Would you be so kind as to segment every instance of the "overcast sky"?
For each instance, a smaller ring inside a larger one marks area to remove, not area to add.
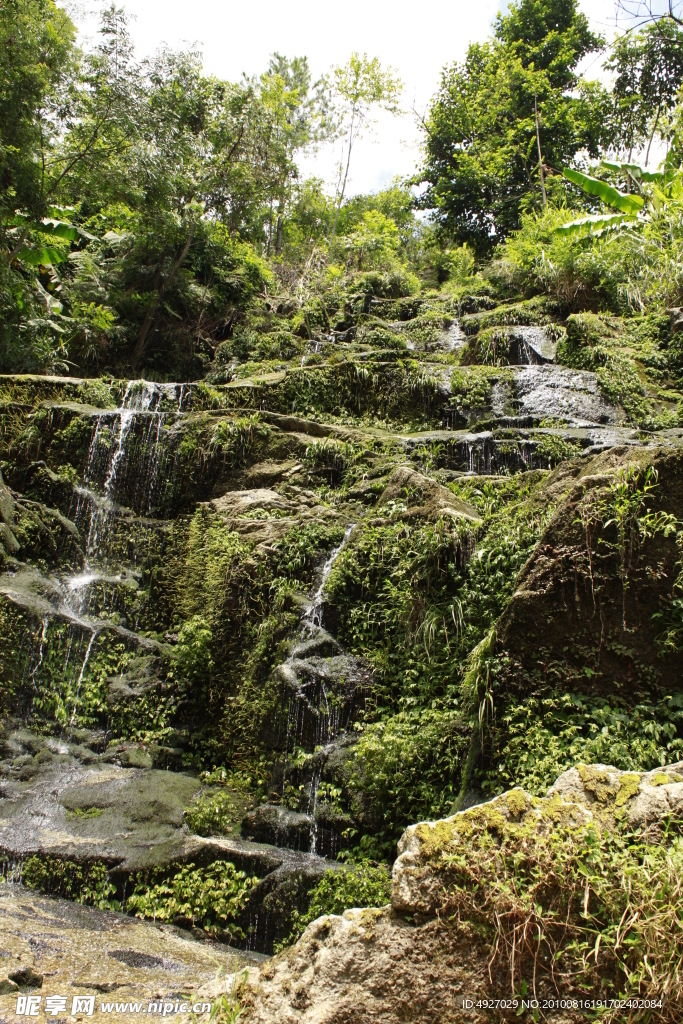
[[[409,108],[424,110],[438,86],[441,69],[446,64],[464,57],[469,41],[486,39],[502,0],[392,0],[337,0],[336,4],[317,0],[174,0],[119,0],[131,16],[130,28],[140,57],[153,53],[162,42],[174,48],[195,45],[203,51],[205,70],[221,78],[237,80],[243,72],[250,75],[263,71],[273,50],[289,56],[306,55],[314,77],[336,64],[343,64],[353,50],[379,57],[380,61],[397,69],[404,83],[403,102],[407,112],[401,117],[381,116],[372,134],[359,143],[352,159],[349,194],[378,190],[395,177],[411,174],[419,159],[420,134]],[[610,37],[614,31],[615,0],[579,0],[594,29]],[[302,171],[319,176],[332,186],[339,157],[338,147],[328,147],[302,161]],[[69,6],[85,37],[96,36],[98,0],[72,0]],[[589,78],[600,73],[594,57],[587,60]]]

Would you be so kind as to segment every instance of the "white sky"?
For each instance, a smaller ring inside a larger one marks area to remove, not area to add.
[[[407,111],[402,117],[380,116],[373,135],[362,140],[354,151],[347,194],[376,191],[396,177],[411,174],[420,158],[420,134],[410,107],[423,111],[437,88],[443,65],[464,58],[469,41],[486,39],[498,10],[507,5],[503,0],[433,0],[429,3],[401,0],[339,0],[336,4],[310,0],[139,0],[119,0],[131,17],[130,28],[139,57],[151,54],[162,42],[174,48],[195,45],[203,51],[206,72],[234,81],[244,72],[250,75],[263,71],[273,50],[290,57],[307,55],[314,78],[335,64],[343,64],[354,49],[397,69],[404,83],[403,103]],[[304,174],[316,174],[333,187],[339,155],[339,145],[305,157],[301,162]],[[615,0],[579,0],[594,29],[611,38],[614,31]],[[73,0],[67,6],[86,38],[94,39],[97,27],[95,14],[104,0]],[[588,78],[599,75],[599,61],[588,58]]]

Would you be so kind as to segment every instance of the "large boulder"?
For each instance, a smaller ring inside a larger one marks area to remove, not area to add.
[[[584,977],[572,978],[546,962],[540,940],[540,920],[552,931],[555,909],[524,904],[525,885],[547,869],[550,876],[560,850],[574,844],[579,851],[605,835],[624,835],[637,828],[652,839],[663,838],[665,824],[683,808],[683,762],[645,773],[621,771],[610,766],[581,764],[563,773],[545,797],[538,798],[516,789],[439,822],[423,822],[410,826],[403,835],[393,871],[392,906],[374,909],[351,909],[341,916],[325,916],[310,924],[297,945],[248,975],[245,1018],[251,1024],[397,1024],[408,1021],[451,1021],[466,1013],[467,1020],[478,1022],[515,1018],[524,993],[541,1001],[569,997],[550,1006],[545,1018],[556,1022],[586,1019],[576,1000],[587,983],[596,997],[615,983],[608,951],[603,954],[605,977],[587,968]],[[567,934],[589,904],[591,889],[582,885],[556,925]],[[663,1002],[661,1020],[673,1020],[674,992]],[[548,878],[547,896],[556,888],[558,912],[561,905],[561,882]],[[515,966],[515,952],[522,967],[519,974]],[[501,920],[503,906],[509,920]]]

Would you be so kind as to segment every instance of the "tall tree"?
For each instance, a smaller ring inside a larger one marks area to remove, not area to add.
[[[627,32],[615,41],[611,57],[605,66],[615,74],[613,93],[618,130],[615,136],[615,145],[624,149],[630,161],[634,149],[645,147],[645,165],[649,162],[650,151],[655,135],[662,130],[677,103],[680,90],[683,85],[683,28],[670,16],[651,22],[638,32]]]
[[[330,132],[330,124],[327,118],[328,108],[328,92],[326,79],[320,79],[312,88],[307,58],[298,57],[290,60],[276,52],[271,58],[268,69],[260,78],[259,93],[267,126],[268,161],[272,179],[269,209],[268,252],[271,248],[273,224],[273,207],[276,203],[275,256],[281,255],[284,215],[292,184],[298,176],[296,155],[322,139]]]
[[[73,98],[71,90],[79,55],[75,45],[75,28],[67,15],[50,0],[4,0],[0,7],[0,246],[6,250],[6,258],[12,258],[22,246],[25,230],[7,236],[17,210],[34,220],[44,218],[60,182],[72,166],[55,158],[56,145],[69,120]]]
[[[338,117],[338,131],[345,139],[343,154],[340,163],[335,199],[336,206],[330,241],[334,241],[340,209],[345,195],[353,146],[370,124],[372,111],[380,108],[396,114],[398,110],[398,101],[403,84],[390,68],[383,71],[378,58],[369,59],[365,53],[362,57],[354,51],[345,66],[334,68],[334,85]]]
[[[427,186],[420,205],[433,210],[441,229],[457,240],[470,242],[484,250],[518,226],[521,207],[530,199],[541,205],[543,193],[543,164],[556,168],[570,161],[579,150],[586,149],[595,156],[605,133],[603,91],[595,86],[581,87],[576,70],[581,59],[603,42],[590,31],[586,17],[578,9],[577,0],[521,0],[496,20],[493,38],[487,42],[470,44],[464,65],[455,64],[443,71],[440,89],[424,122],[426,159],[422,177]]]

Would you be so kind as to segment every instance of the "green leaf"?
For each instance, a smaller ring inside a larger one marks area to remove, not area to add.
[[[16,211],[9,221],[10,226],[19,227],[28,227],[32,230],[70,241],[77,241],[82,238],[89,240],[95,240],[96,236],[69,222],[61,220],[56,216],[47,217],[40,221],[33,221],[25,215]]]
[[[35,228],[42,233],[49,234],[59,238],[71,241],[77,241],[80,237],[78,228],[66,222],[46,219],[39,223],[36,223]]]
[[[620,163],[604,160],[600,163],[606,169],[617,172],[629,173],[634,179],[645,182],[661,182],[664,178],[664,172],[660,171],[649,171],[639,165],[630,163]]]
[[[637,214],[644,207],[644,199],[640,196],[621,193],[613,187],[601,180],[572,169],[564,168],[563,175],[566,179],[580,187],[585,193],[599,197],[607,205],[617,209],[626,214],[631,215]]]
[[[572,236],[582,234],[586,228],[590,228],[590,233],[594,234],[629,223],[633,223],[633,219],[622,213],[613,214],[598,214],[588,215],[571,221],[556,228],[554,233],[559,235]]]
[[[65,261],[66,257],[60,250],[48,246],[32,247],[24,245],[18,253],[18,258],[27,265],[34,266],[53,266]]]

